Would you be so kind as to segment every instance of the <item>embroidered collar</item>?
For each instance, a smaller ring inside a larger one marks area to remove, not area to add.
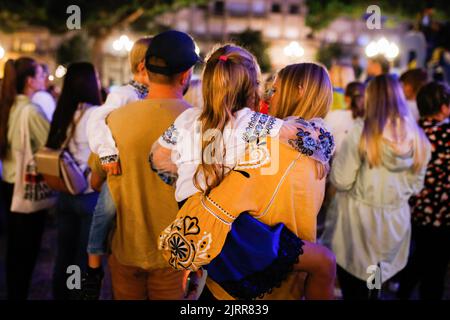
[[[318,118],[309,119],[308,121],[302,118],[291,118],[296,120],[297,134],[295,139],[289,139],[288,142],[294,149],[320,162],[325,165],[328,165],[335,150],[335,145],[334,138],[322,119]]]
[[[130,81],[128,84],[132,86],[138,96],[138,98],[142,100],[143,99],[147,96],[148,92],[148,87],[134,80],[130,80]]]

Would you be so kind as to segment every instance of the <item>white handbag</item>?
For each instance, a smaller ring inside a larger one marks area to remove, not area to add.
[[[28,128],[29,107],[22,111],[20,129],[21,142],[23,147],[21,150],[15,150],[16,168],[16,174],[12,202],[10,210],[13,212],[24,213],[30,213],[50,208],[56,204],[57,197],[55,192],[49,188],[42,175],[38,174],[34,157],[31,148],[29,126]]]

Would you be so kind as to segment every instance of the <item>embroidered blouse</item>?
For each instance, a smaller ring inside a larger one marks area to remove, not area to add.
[[[262,148],[254,148],[258,145],[254,143],[259,138],[267,136],[274,137],[307,155],[327,164],[331,156],[332,148],[331,134],[327,131],[324,122],[320,119],[313,119],[309,121],[294,117],[290,117],[283,120],[245,108],[236,112],[235,118],[225,127],[222,135],[226,151],[225,157],[220,164],[224,166],[226,174],[230,169],[235,167],[239,159],[243,157],[248,147],[252,148],[248,155],[252,157],[251,161],[247,163],[247,166],[256,161],[261,161],[268,156]],[[198,120],[202,109],[194,108],[184,112],[165,132],[153,146],[149,158],[152,170],[156,171],[167,184],[176,184],[175,196],[177,201],[182,201],[199,191],[194,185],[193,177],[201,159],[201,124]],[[200,184],[203,185],[204,177],[200,174]],[[221,148],[221,146],[211,144],[213,148]]]
[[[182,113],[176,120],[164,133],[153,146],[151,152],[151,159],[152,169],[158,172],[161,178],[169,184],[176,183],[175,199],[179,202],[198,192],[193,182],[193,177],[201,158],[201,123],[199,119],[201,112],[201,108],[192,108]],[[205,135],[210,137],[215,134],[220,134],[223,138],[216,141],[223,140],[223,145],[226,149],[225,158],[216,160],[225,166],[226,172],[236,164],[238,159],[245,153],[246,143],[264,135],[277,136],[283,123],[280,119],[252,111],[247,107],[236,112],[234,118],[225,127],[222,133],[212,130]],[[211,143],[211,148],[221,148],[217,143]]]
[[[246,212],[269,226],[282,223],[302,239],[314,242],[316,235],[316,217],[323,201],[325,180],[316,178],[316,160],[326,164],[334,150],[334,143],[331,134],[321,126],[297,119],[306,125],[298,130],[297,138],[280,143],[280,139],[267,136],[251,141],[244,155],[225,178],[220,185],[212,190],[209,195],[195,194],[187,200],[178,214],[175,221],[160,234],[159,247],[164,257],[173,268],[181,270],[187,269],[194,271],[207,264],[219,254],[233,222],[241,213]],[[216,296],[221,294],[221,288],[209,279],[208,286]]]
[[[109,93],[104,104],[90,115],[87,126],[87,131],[89,142],[89,146],[93,152],[99,155],[102,164],[114,162],[117,162],[119,158],[119,152],[116,146],[114,139],[108,126],[106,120],[110,113],[118,108],[133,102],[144,99],[148,93],[148,88],[132,79],[128,84],[116,88]]]

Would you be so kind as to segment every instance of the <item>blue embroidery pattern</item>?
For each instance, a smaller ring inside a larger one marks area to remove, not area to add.
[[[313,154],[317,147],[316,143],[312,137],[311,138],[311,133],[300,128],[298,128],[297,139],[291,139],[289,140],[289,144],[294,148],[303,154],[310,156]]]
[[[326,163],[330,161],[334,148],[334,139],[331,133],[326,130],[321,126],[312,121],[309,122],[301,118],[300,118],[295,121],[302,126],[297,128],[298,132],[296,133],[297,138],[288,140],[289,144],[298,151],[305,155],[310,156],[323,163]]]
[[[176,145],[179,132],[178,131],[174,124],[173,124],[163,133],[162,138],[165,142],[169,144]]]
[[[257,112],[254,112],[247,126],[243,135],[243,141],[250,142],[255,140],[258,138],[268,135],[273,128],[276,118],[268,115]]]
[[[137,94],[139,99],[141,100],[145,98],[148,94],[148,87],[134,80],[132,80],[128,83],[135,89],[136,94]]]
[[[324,151],[325,157],[328,162],[331,158],[335,143],[334,142],[334,138],[331,133],[327,131],[322,128],[319,128],[319,138],[321,146]]]
[[[153,157],[153,153],[150,153],[148,161],[149,161],[151,170],[157,173],[161,180],[165,183],[169,185],[174,185],[176,182],[178,178],[178,174],[173,172],[165,171],[158,169],[154,166]]]

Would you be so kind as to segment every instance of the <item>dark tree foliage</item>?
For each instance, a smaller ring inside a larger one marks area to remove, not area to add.
[[[308,9],[308,13],[306,16],[306,24],[315,31],[322,29],[328,26],[332,21],[341,16],[346,16],[360,19],[364,19],[367,7],[374,4],[380,6],[382,16],[394,16],[398,19],[403,19],[414,20],[420,12],[428,6],[433,6],[437,20],[438,19],[446,20],[450,19],[450,5],[448,0],[435,0],[431,1],[421,0],[417,1],[405,0],[375,0],[377,1],[369,0],[306,0],[306,5]]]
[[[248,29],[240,33],[235,33],[230,35],[230,40],[244,47],[252,53],[256,58],[261,68],[261,72],[266,72],[270,71],[271,67],[271,63],[269,55],[267,51],[268,45],[263,39],[262,33],[259,31],[253,31]]]

